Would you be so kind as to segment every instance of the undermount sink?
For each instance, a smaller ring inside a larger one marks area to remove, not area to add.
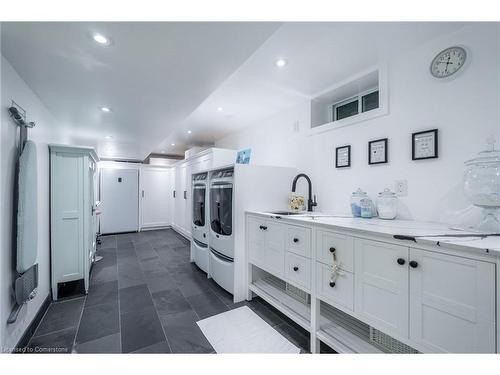
[[[290,215],[301,215],[305,214],[301,212],[285,211],[269,211],[271,212],[266,212],[270,214],[285,216]]]

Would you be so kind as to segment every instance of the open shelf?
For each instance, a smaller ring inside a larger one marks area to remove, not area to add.
[[[311,311],[310,306],[299,301],[287,294],[285,290],[277,283],[273,277],[267,277],[255,281],[249,285],[249,289],[271,305],[280,311],[302,327],[308,331],[310,331],[311,322],[310,321]]]
[[[383,353],[385,352],[375,345],[370,340],[370,326],[323,302],[321,305],[320,328],[317,332],[317,338],[338,352],[343,353]]]

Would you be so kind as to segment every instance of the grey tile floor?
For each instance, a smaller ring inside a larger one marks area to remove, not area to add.
[[[251,309],[304,352],[308,352],[309,340],[307,332],[258,297],[250,302],[233,303],[232,296],[207,277],[205,273],[189,262],[189,242],[173,230],[162,230],[123,234],[103,237],[98,252],[103,258],[93,266],[88,295],[52,303],[36,330],[28,345],[26,352],[75,353],[215,353],[213,349],[196,324],[198,320],[247,304]],[[322,351],[331,352],[325,346]]]

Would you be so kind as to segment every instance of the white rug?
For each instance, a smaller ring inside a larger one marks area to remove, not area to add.
[[[197,322],[198,325],[210,343],[217,353],[285,353],[298,354],[300,350],[251,310],[247,305],[239,308],[222,313]]]

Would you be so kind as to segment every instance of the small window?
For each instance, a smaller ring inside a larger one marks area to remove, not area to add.
[[[379,91],[375,90],[367,93],[366,92],[362,93],[355,97],[347,100],[344,100],[333,105],[332,109],[333,109],[332,113],[333,117],[332,121],[336,121],[353,116],[375,109],[379,107]]]
[[[379,107],[379,94],[378,90],[373,92],[372,92],[362,96],[362,112],[366,112],[375,109]]]
[[[334,109],[334,117],[335,115],[334,121],[353,116],[358,114],[359,106],[358,100],[357,98],[354,100],[346,103],[346,102],[334,105],[333,107]]]

